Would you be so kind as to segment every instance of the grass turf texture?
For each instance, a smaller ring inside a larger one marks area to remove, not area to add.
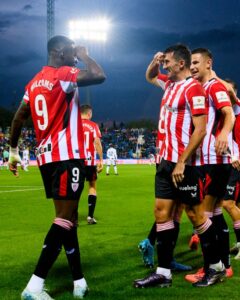
[[[119,168],[119,176],[113,175],[113,169],[110,176],[106,176],[104,172],[99,175],[98,184],[98,198],[95,216],[98,221],[97,225],[87,225],[87,183],[81,199],[79,213],[80,224],[78,232],[80,243],[83,268],[90,290],[87,299],[101,300],[112,299],[116,300],[135,299],[145,300],[156,299],[239,299],[239,280],[240,262],[232,260],[232,264],[234,271],[234,277],[214,286],[206,288],[195,288],[183,279],[186,273],[173,273],[173,287],[167,288],[134,289],[132,285],[133,279],[145,277],[149,271],[143,266],[140,253],[137,248],[139,241],[146,237],[153,222],[154,188],[154,177],[155,167],[147,165],[121,166]],[[0,300],[11,300],[20,299],[20,294],[30,278],[39,256],[44,238],[54,217],[54,211],[51,199],[46,201],[39,170],[35,167],[30,167],[28,173],[20,171],[20,177],[16,178],[8,171],[0,169],[0,222],[1,226],[0,237]],[[50,272],[46,281],[46,285],[52,298],[65,300],[72,299],[72,281],[64,252],[63,250]],[[188,243],[192,228],[184,213],[182,220],[179,238],[175,252],[175,256],[178,262],[192,265],[195,270],[202,266],[201,250],[191,252],[188,248]],[[231,242],[235,241],[231,219],[225,214],[229,226],[231,237]]]

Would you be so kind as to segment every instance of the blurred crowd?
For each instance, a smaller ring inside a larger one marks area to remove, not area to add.
[[[104,154],[104,158],[106,158],[106,152],[109,146],[109,144],[113,144],[114,148],[116,148],[119,160],[120,159],[145,158],[149,158],[150,154],[155,154],[155,144],[157,131],[144,128],[135,128],[129,129],[125,128],[113,129],[101,128],[103,150]],[[23,128],[19,145],[20,155],[24,148],[28,148],[29,150],[31,160],[35,160],[35,154],[36,142],[35,137],[34,130],[30,128]],[[2,157],[4,151],[8,151],[9,147],[9,133],[10,129],[9,127],[5,129],[0,128],[0,157]]]

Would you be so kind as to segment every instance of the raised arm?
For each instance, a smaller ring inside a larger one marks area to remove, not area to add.
[[[90,57],[88,55],[85,47],[80,46],[76,46],[75,50],[77,59],[83,62],[86,66],[86,70],[80,70],[82,71],[78,74],[77,81],[78,86],[85,86],[97,84],[100,84],[105,81],[106,77],[103,70],[100,65],[99,65]]]
[[[161,86],[157,79],[160,72],[160,65],[162,64],[164,56],[162,52],[157,52],[154,56],[153,60],[151,62],[147,68],[146,73],[146,80],[150,83],[157,86],[157,87],[161,87]]]

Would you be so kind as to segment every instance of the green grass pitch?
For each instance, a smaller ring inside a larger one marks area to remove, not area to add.
[[[173,273],[173,286],[169,288],[133,289],[132,284],[133,280],[145,276],[149,271],[143,266],[140,254],[137,248],[139,241],[146,237],[153,222],[154,190],[154,166],[144,165],[124,166],[119,167],[119,176],[114,176],[112,171],[111,176],[106,176],[104,172],[99,175],[98,184],[98,198],[95,216],[98,221],[98,225],[90,226],[86,224],[87,208],[87,184],[81,198],[79,210],[80,225],[78,234],[80,242],[83,270],[90,289],[86,299],[93,300],[116,300],[189,299],[232,299],[239,299],[240,269],[240,262],[232,259],[234,277],[214,286],[201,289],[194,288],[184,280],[185,273]],[[51,199],[46,201],[39,170],[35,167],[31,167],[28,173],[20,171],[20,177],[16,178],[7,170],[0,170],[0,293],[0,300],[11,300],[20,299],[20,294],[30,278],[40,253],[44,238],[54,217],[54,211]],[[65,300],[72,299],[72,282],[65,255],[63,250],[46,279],[46,285],[52,298]],[[194,270],[202,266],[201,250],[191,252],[188,248],[188,242],[192,228],[184,213],[182,220],[179,238],[175,252],[176,259],[180,262],[193,265]],[[229,226],[231,237],[231,243],[235,241],[231,220],[226,215]]]

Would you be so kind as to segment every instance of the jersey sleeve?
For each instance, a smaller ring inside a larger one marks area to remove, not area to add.
[[[210,91],[210,95],[213,100],[217,110],[218,110],[226,106],[232,106],[231,103],[230,98],[228,94],[227,90],[224,85],[220,82],[215,82],[211,87]]]
[[[208,103],[205,92],[203,88],[200,84],[197,83],[193,85],[186,91],[187,102],[188,101],[192,115],[197,115],[208,114]]]
[[[25,92],[23,97],[22,102],[26,104],[26,105],[30,105],[29,94],[29,90],[28,92],[30,85],[30,83],[28,83],[25,88]]]
[[[80,69],[73,67],[64,66],[59,69],[59,78],[60,84],[64,92],[68,94],[69,93],[70,93],[75,89],[77,88],[77,77],[80,71]]]
[[[168,76],[164,74],[159,73],[157,79],[158,82],[163,90],[165,90],[166,86],[166,82],[168,81]]]

